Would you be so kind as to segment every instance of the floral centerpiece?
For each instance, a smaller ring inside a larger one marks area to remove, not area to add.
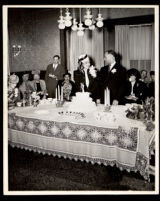
[[[149,97],[151,98],[148,98],[144,101],[142,105],[136,104],[132,104],[132,107],[128,109],[127,109],[126,113],[127,111],[126,117],[132,119],[140,120],[143,121],[143,122],[146,126],[146,130],[150,131],[154,129],[155,125],[154,127],[155,113],[155,102],[154,97]]]
[[[9,76],[8,85],[8,108],[10,109],[14,108],[16,104],[19,99],[19,91],[17,87],[16,88],[18,81],[19,83],[19,79],[17,75],[14,74]]]
[[[9,89],[8,92],[8,105],[9,109],[16,105],[16,103],[18,99],[19,94],[18,89],[19,88],[16,88],[12,90]]]
[[[35,92],[32,92],[31,97],[34,108],[35,106],[36,108],[39,103],[40,99],[39,93]]]

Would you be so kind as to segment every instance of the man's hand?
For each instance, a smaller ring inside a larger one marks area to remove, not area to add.
[[[49,74],[49,77],[54,78],[58,79],[57,78],[54,74],[53,74]]]
[[[112,106],[113,105],[118,105],[119,101],[117,100],[113,100]]]

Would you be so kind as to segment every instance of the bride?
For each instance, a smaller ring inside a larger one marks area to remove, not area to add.
[[[78,59],[78,68],[79,69],[75,70],[73,74],[76,87],[76,91],[79,92],[85,91],[86,92],[90,92],[90,95],[94,102],[95,101],[98,99],[99,99],[98,80],[97,79],[97,69],[92,65],[91,64],[91,60],[87,54],[82,54],[84,55],[80,55]]]

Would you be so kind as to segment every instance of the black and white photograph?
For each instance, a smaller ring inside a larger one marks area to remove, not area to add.
[[[3,175],[4,195],[31,195],[86,194],[157,194],[159,190],[159,108],[159,60],[158,56],[159,44],[159,7],[155,5],[48,5],[3,5],[3,83],[4,105],[3,110],[4,120],[3,124],[5,133],[3,137]]]

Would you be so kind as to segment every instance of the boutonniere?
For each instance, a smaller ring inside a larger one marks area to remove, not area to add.
[[[115,68],[111,70],[111,74],[112,72],[113,74],[117,72],[117,70]]]

